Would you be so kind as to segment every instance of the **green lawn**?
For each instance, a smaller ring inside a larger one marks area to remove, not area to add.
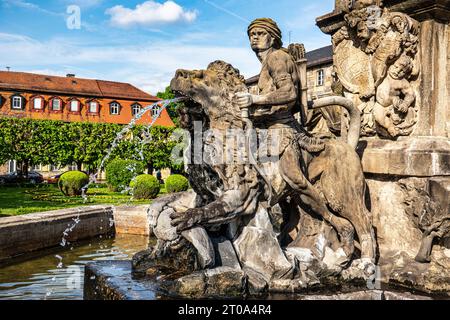
[[[60,192],[56,185],[39,185],[32,187],[0,187],[0,216],[20,215],[24,214],[54,210],[81,206],[102,204],[119,205],[131,204],[130,205],[148,204],[152,200],[132,200],[130,195],[113,192],[106,188],[92,188],[88,190],[88,200],[86,203],[82,197],[66,197]],[[161,194],[165,194],[165,189],[161,187]]]

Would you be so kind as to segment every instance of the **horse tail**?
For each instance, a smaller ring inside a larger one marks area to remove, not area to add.
[[[317,109],[335,105],[339,105],[349,112],[350,118],[349,128],[347,142],[352,148],[356,149],[360,138],[361,122],[361,112],[354,104],[350,99],[344,97],[336,96],[322,98],[309,102],[309,108],[313,109]]]

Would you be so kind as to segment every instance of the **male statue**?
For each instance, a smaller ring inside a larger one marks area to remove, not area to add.
[[[281,176],[290,187],[299,192],[302,204],[332,224],[342,236],[351,228],[346,221],[331,215],[326,205],[326,201],[318,190],[309,182],[302,169],[304,160],[301,155],[300,149],[315,152],[323,150],[313,140],[294,118],[294,114],[300,102],[300,79],[294,59],[288,51],[282,47],[282,34],[276,22],[268,18],[261,18],[253,21],[248,28],[248,34],[252,48],[262,65],[258,85],[258,94],[242,93],[236,94],[237,102],[242,109],[250,108],[250,115],[256,129],[268,129],[269,135],[274,131],[279,138],[279,147],[278,151],[279,159],[278,165]],[[276,198],[273,203],[278,203]]]

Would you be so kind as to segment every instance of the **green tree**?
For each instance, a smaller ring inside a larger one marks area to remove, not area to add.
[[[0,121],[0,134],[2,137],[1,156],[4,160],[8,159],[17,161],[19,167],[23,174],[27,175],[31,165],[41,163],[41,161],[46,160],[46,153],[51,146],[52,139],[50,138],[54,133],[54,132],[48,122],[44,121],[45,122],[34,121],[30,119],[2,118]]]
[[[167,110],[171,118],[177,127],[179,126],[179,118],[178,109],[182,107],[183,107],[183,103],[179,102],[177,103],[172,103],[167,106]],[[157,97],[164,100],[174,99],[175,95],[171,89],[170,86],[166,87],[166,88],[164,92],[159,92],[157,93]]]

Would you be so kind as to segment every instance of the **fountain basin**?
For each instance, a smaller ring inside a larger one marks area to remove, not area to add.
[[[84,300],[151,300],[167,298],[163,293],[158,293],[158,285],[150,280],[143,278],[135,278],[132,274],[132,266],[131,261],[96,261],[85,266]],[[346,292],[326,292],[304,293],[282,294],[268,294],[262,298],[272,300],[433,300],[433,297],[413,293],[405,291],[402,292],[389,289],[381,290],[361,290]],[[240,299],[251,299],[254,297],[242,295]],[[231,297],[222,297],[225,299]]]
[[[93,238],[97,236],[109,234],[114,232],[113,215],[113,206],[91,206],[87,207],[66,209],[47,212],[2,218],[0,220],[0,264],[5,263],[12,258],[42,249],[58,246],[64,240],[71,242]],[[65,231],[68,236],[63,236]]]

